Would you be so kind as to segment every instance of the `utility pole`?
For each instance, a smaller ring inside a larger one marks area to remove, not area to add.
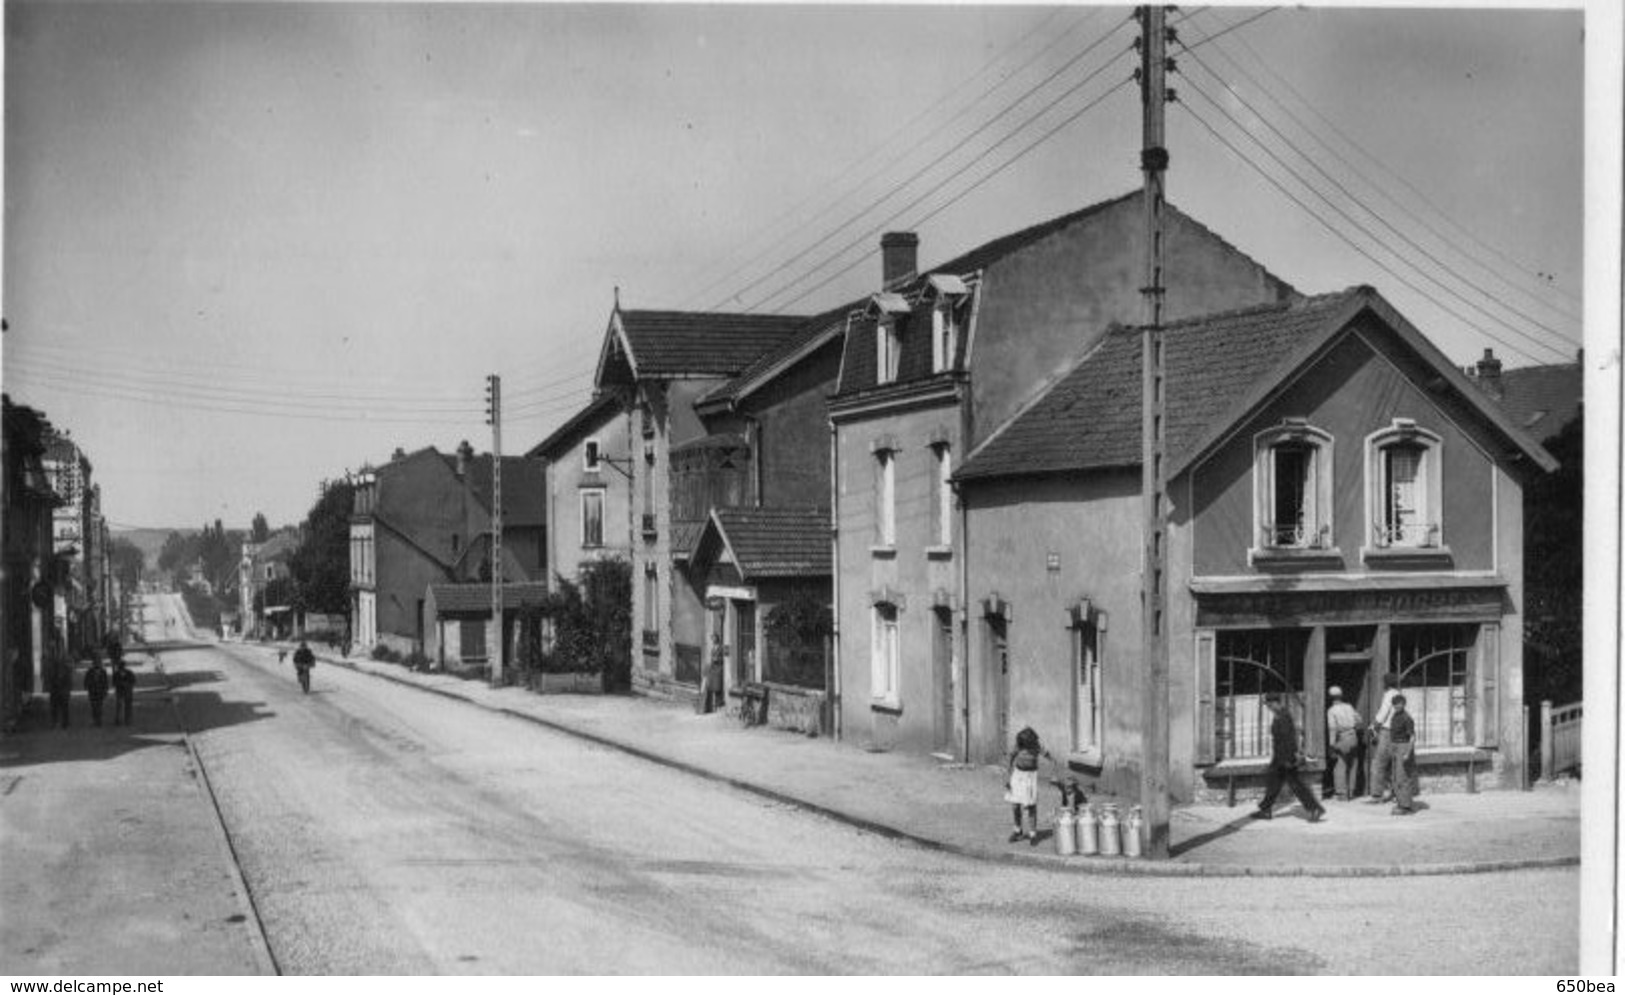
[[[1142,292],[1142,494],[1144,523],[1142,561],[1142,746],[1140,797],[1144,822],[1143,852],[1152,859],[1169,858],[1169,682],[1165,606],[1166,569],[1164,344],[1162,331],[1164,174],[1170,161],[1164,143],[1167,55],[1166,6],[1145,5],[1136,10],[1141,24],[1139,79],[1142,97],[1142,136],[1143,211],[1145,248]]]
[[[490,664],[490,681],[493,686],[501,686],[503,679],[503,661],[504,651],[503,626],[502,513],[502,496],[501,475],[502,465],[501,432],[501,383],[499,374],[487,375],[487,421],[492,427],[492,515],[490,553],[491,563],[492,637],[489,642]]]

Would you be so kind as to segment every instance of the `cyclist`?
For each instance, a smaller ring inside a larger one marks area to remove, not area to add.
[[[304,692],[308,694],[310,686],[310,671],[315,663],[315,658],[306,641],[301,640],[293,655],[293,661],[297,671],[299,682]]]

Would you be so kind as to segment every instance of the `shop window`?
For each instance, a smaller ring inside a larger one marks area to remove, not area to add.
[[[1471,745],[1470,690],[1473,686],[1471,668],[1477,625],[1432,625],[1396,626],[1391,629],[1390,669],[1399,679],[1402,694],[1416,727],[1417,748],[1461,746]]]
[[[873,605],[873,627],[871,647],[871,697],[878,703],[895,707],[899,702],[899,668],[900,664],[898,620],[898,608],[894,603],[883,602]]]
[[[1102,617],[1093,615],[1086,606],[1081,612],[1074,613],[1072,626],[1073,658],[1072,675],[1075,693],[1073,713],[1073,751],[1098,757],[1103,747],[1104,719],[1104,705],[1102,671],[1102,653],[1105,635]]]
[[[581,508],[581,543],[583,547],[602,547],[604,540],[603,523],[605,491],[601,489],[587,489],[580,492]]]
[[[1256,551],[1330,550],[1332,546],[1332,441],[1329,434],[1309,426],[1300,419],[1287,419],[1281,426],[1259,435],[1255,442]]]
[[[1409,419],[1396,419],[1392,427],[1370,437],[1367,449],[1368,505],[1372,521],[1371,547],[1378,549],[1437,549],[1442,547],[1440,468],[1440,437],[1417,426]]]
[[[1305,659],[1310,631],[1283,628],[1255,630],[1228,630],[1217,633],[1214,684],[1216,759],[1268,759],[1271,753],[1270,725],[1273,715],[1264,702],[1264,695],[1274,692],[1283,694],[1299,730],[1304,730],[1305,704]]]

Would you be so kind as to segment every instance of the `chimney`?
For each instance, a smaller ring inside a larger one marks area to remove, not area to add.
[[[1480,387],[1493,397],[1499,399],[1502,394],[1500,377],[1502,370],[1502,365],[1500,360],[1494,357],[1492,349],[1486,347],[1483,358],[1476,363],[1476,374]]]
[[[459,479],[466,477],[469,462],[473,456],[473,448],[465,438],[457,448],[456,475]]]
[[[883,288],[889,288],[899,281],[915,275],[917,268],[917,250],[919,242],[918,234],[911,232],[888,232],[882,235],[881,242],[883,277]]]
[[[406,455],[406,453],[403,447],[397,447],[392,454],[391,460],[396,461],[404,459]]]

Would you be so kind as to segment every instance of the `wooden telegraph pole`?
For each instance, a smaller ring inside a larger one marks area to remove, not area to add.
[[[488,375],[488,422],[492,427],[492,527],[490,549],[491,564],[492,636],[489,642],[490,666],[490,680],[493,686],[501,686],[503,679],[504,640],[503,635],[502,503],[501,468],[501,383],[499,375]]]
[[[1164,176],[1169,159],[1164,143],[1164,108],[1166,100],[1166,7],[1147,5],[1137,10],[1141,25],[1139,82],[1142,96],[1142,138],[1143,209],[1145,249],[1142,292],[1142,494],[1144,519],[1142,585],[1142,752],[1140,796],[1145,836],[1142,852],[1152,859],[1167,859],[1169,842],[1169,683],[1165,609],[1166,559],[1164,438],[1165,420],[1162,317]]]

